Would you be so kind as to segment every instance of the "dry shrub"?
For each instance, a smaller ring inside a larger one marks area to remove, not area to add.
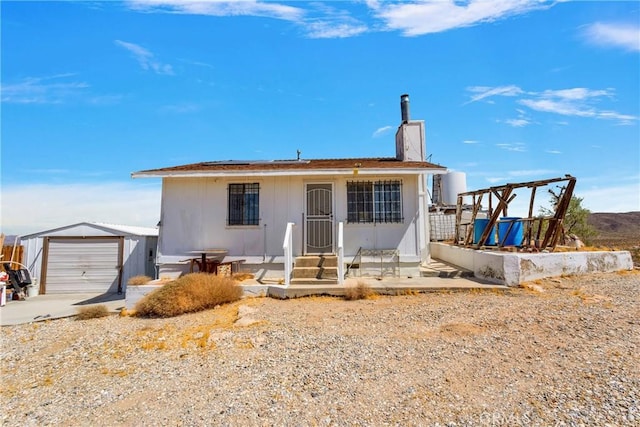
[[[358,282],[356,286],[346,287],[344,297],[347,300],[355,300],[366,299],[376,294],[366,283],[362,282]]]
[[[127,317],[136,315],[134,310],[127,310],[126,308],[122,308],[119,313],[119,316],[122,317]]]
[[[243,291],[231,278],[202,273],[193,273],[181,277],[153,291],[140,300],[135,307],[136,316],[147,317],[171,317],[186,313],[195,312],[213,308],[218,305],[239,300],[242,296]]]
[[[127,285],[130,286],[138,286],[145,285],[154,279],[145,275],[138,275],[132,277],[127,281]]]
[[[79,308],[77,313],[76,320],[84,320],[104,317],[109,315],[108,308],[104,305],[95,305],[89,306]]]

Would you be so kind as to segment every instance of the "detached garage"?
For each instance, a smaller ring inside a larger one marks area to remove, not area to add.
[[[146,275],[155,278],[155,264],[158,230],[153,228],[125,226],[100,223],[79,223],[25,236],[21,238],[24,249],[25,263],[33,277],[38,278],[41,294],[50,293],[123,293],[129,278],[138,275]]]

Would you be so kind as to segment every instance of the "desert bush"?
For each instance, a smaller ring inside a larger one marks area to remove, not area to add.
[[[153,280],[151,277],[144,275],[137,275],[132,277],[127,281],[127,285],[130,286],[139,286],[144,285],[148,283]]]
[[[95,305],[89,306],[79,308],[77,313],[76,320],[84,320],[104,317],[109,315],[108,308],[104,305]]]
[[[242,296],[243,290],[231,278],[202,273],[188,274],[168,283],[143,297],[135,306],[136,316],[147,317],[171,317],[186,313],[194,312],[213,308],[218,305],[239,300]]]
[[[345,293],[344,298],[347,300],[355,300],[366,299],[374,295],[375,293],[368,285],[363,282],[358,282],[356,286],[345,287]]]

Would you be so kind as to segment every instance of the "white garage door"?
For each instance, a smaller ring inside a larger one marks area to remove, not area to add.
[[[96,292],[105,293],[118,291],[119,268],[118,270],[119,238],[106,238],[60,239],[49,238],[45,287],[46,293],[83,293]]]

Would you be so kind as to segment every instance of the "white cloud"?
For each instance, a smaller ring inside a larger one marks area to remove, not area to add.
[[[606,111],[602,110],[597,112],[597,118],[604,119],[617,120],[620,124],[624,125],[628,125],[632,124],[639,119],[637,116],[623,114],[613,111]]]
[[[387,134],[394,128],[391,126],[385,126],[379,128],[373,132],[372,137],[376,138]]]
[[[355,36],[365,32],[369,29],[364,25],[345,23],[339,23],[328,21],[318,21],[309,23],[305,26],[307,34],[310,38],[345,38]]]
[[[593,44],[609,47],[615,47],[633,51],[640,51],[640,26],[636,25],[623,24],[619,23],[604,23],[599,22],[586,26],[583,30],[583,34],[588,41]]]
[[[594,110],[583,105],[579,105],[565,100],[562,100],[543,98],[537,99],[524,99],[517,102],[534,110],[545,112],[550,112],[562,115],[586,117],[593,117],[597,114]]]
[[[213,16],[256,16],[273,18],[291,21],[297,21],[301,19],[305,13],[304,9],[273,2],[265,2],[252,0],[228,1],[215,0],[211,1],[158,0],[135,0],[126,2],[131,9],[148,12],[159,12],[181,14],[206,15]]]
[[[562,152],[558,150],[547,150],[544,152],[551,154],[562,154]]]
[[[371,27],[350,15],[348,11],[337,8],[340,2],[298,2],[283,3],[272,1],[242,0],[210,0],[206,1],[164,0],[130,0],[125,3],[131,10],[147,13],[164,13],[202,15],[219,17],[230,16],[253,16],[284,20],[297,24],[309,38],[339,38],[352,37],[370,31],[380,31],[399,30],[406,36],[414,36],[445,31],[456,28],[465,27],[492,22],[532,11],[551,7],[553,2],[546,0],[468,0],[462,1],[427,0],[413,1],[409,3],[368,0],[364,3],[377,21]]]
[[[209,69],[214,69],[217,68],[213,65],[205,62],[186,59],[180,59],[183,63],[199,67],[201,67]]]
[[[556,90],[545,90],[541,92],[528,92],[514,85],[493,87],[481,86],[466,87],[472,94],[470,98],[464,105],[481,100],[491,101],[487,98],[498,96],[509,97],[518,97],[517,103],[532,110],[570,116],[583,117],[616,121],[622,125],[629,125],[635,123],[639,118],[635,116],[597,107],[605,99],[614,99],[615,90],[611,88],[603,89],[592,89],[580,87]],[[533,122],[522,109],[517,109],[520,116],[516,119],[500,120],[515,127],[525,126]]]
[[[491,87],[482,86],[478,86],[468,87],[467,90],[476,94],[471,96],[471,98],[466,104],[478,101],[489,97],[496,96],[507,96],[511,97],[519,95],[524,92],[518,86],[512,85],[507,86]]]
[[[142,47],[136,44],[119,40],[115,40],[115,43],[129,51],[144,70],[151,70],[158,74],[165,75],[173,75],[174,73],[171,65],[162,63],[156,59],[153,53]]]
[[[532,121],[525,110],[516,108],[516,112],[518,113],[518,117],[516,118],[501,120],[497,120],[497,122],[505,123],[513,127],[522,127],[527,126],[532,123]]]
[[[146,0],[141,1],[127,1],[128,6],[133,10],[145,12],[201,15],[221,17],[228,16],[253,16],[277,19],[293,22],[302,28],[307,37],[314,38],[344,38],[356,36],[370,30],[364,23],[350,16],[348,12],[319,2],[310,2],[304,3],[309,9],[279,3],[250,0],[221,1],[217,0],[209,1]]]
[[[517,143],[499,143],[495,145],[500,148],[508,151],[519,152],[527,152],[526,147],[524,143],[520,142],[515,142]]]
[[[220,0],[199,1],[157,0],[132,0],[125,3],[130,9],[142,12],[185,14],[216,16],[258,16],[289,21],[301,25],[310,38],[334,38],[351,37],[370,30],[365,24],[350,17],[346,11],[340,10],[320,2],[306,2],[307,9],[300,7],[271,1],[239,0],[226,1]],[[382,21],[385,30],[401,30],[404,35],[412,36],[438,32],[494,21],[535,10],[551,7],[551,2],[536,0],[470,0],[462,4],[452,1],[429,0],[409,3],[388,3],[369,0],[365,3],[375,16]]]
[[[586,117],[609,120],[615,120],[622,124],[631,124],[638,119],[638,117],[607,110],[599,109],[593,105],[601,101],[601,98],[612,98],[615,93],[613,89],[597,90],[593,90],[585,88],[570,88],[572,89],[554,90],[546,90],[537,94],[531,92],[532,98],[526,99],[519,99],[519,103],[532,109],[538,111],[554,113],[569,116]]]
[[[24,104],[59,104],[82,97],[86,93],[85,89],[89,88],[89,84],[81,81],[69,81],[70,77],[76,76],[71,73],[42,77],[29,77],[22,80],[21,82],[7,85],[3,84],[1,90],[2,102]]]
[[[548,2],[533,0],[470,0],[462,2],[456,1],[426,0],[421,2],[398,3],[368,2],[368,5],[379,19],[383,20],[388,29],[401,31],[405,36],[414,36],[445,31],[457,28],[471,26],[483,23],[492,22],[512,16],[526,13],[534,10],[546,8],[551,6]]]
[[[463,140],[463,143],[466,144],[477,144],[480,142],[476,140]]]
[[[351,16],[348,12],[329,5],[326,3],[315,2],[309,4],[313,7],[306,11],[306,15],[304,19],[299,22],[309,38],[343,38],[356,36],[369,30],[368,26]]]
[[[79,222],[104,222],[136,226],[154,227],[159,220],[161,191],[159,182],[150,184],[147,182],[126,182],[79,183],[63,184],[35,184],[3,185],[1,205],[2,209],[2,232],[8,235],[13,234],[23,235]],[[28,208],[25,208],[25,195],[27,195]]]
[[[604,96],[610,97],[613,96],[613,89],[599,90],[593,90],[585,88],[570,88],[572,89],[552,90],[546,90],[542,92],[541,97],[551,97],[563,99],[568,100],[585,100],[591,98],[596,98]]]
[[[519,118],[517,119],[508,119],[504,121],[506,123],[514,127],[523,127],[528,125],[532,123],[527,119],[523,118]]]

